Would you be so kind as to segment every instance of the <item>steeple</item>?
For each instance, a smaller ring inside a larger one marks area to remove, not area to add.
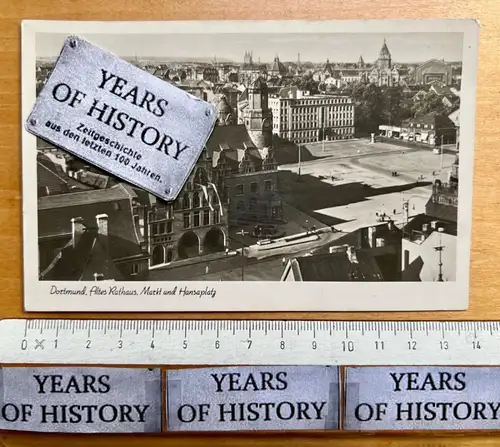
[[[363,58],[361,54],[358,60],[358,68],[363,68],[365,65],[364,59]]]
[[[392,66],[392,60],[390,52],[387,46],[386,39],[384,38],[383,44],[379,53],[379,56],[377,61],[377,65],[379,69],[384,69],[391,68]]]
[[[260,76],[248,87],[248,107],[244,109],[243,115],[245,122],[245,126],[252,142],[258,148],[269,147],[272,142],[272,113],[268,105],[268,91],[267,84]]]

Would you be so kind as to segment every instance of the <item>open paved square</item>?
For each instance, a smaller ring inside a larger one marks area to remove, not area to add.
[[[303,186],[295,186],[289,182],[288,200],[300,196],[301,204],[296,204],[305,212],[313,215],[318,219],[328,223],[334,222],[337,229],[347,232],[376,223],[379,215],[384,213],[400,224],[404,219],[402,208],[404,202],[409,201],[409,216],[425,212],[426,203],[430,197],[432,184],[436,178],[446,183],[451,165],[456,157],[453,153],[435,154],[432,149],[406,148],[385,143],[371,144],[364,140],[355,140],[348,142],[330,143],[331,147],[336,144],[339,150],[334,153],[330,150],[325,158],[301,163],[300,172]],[[288,165],[279,167],[298,175],[298,166]],[[307,191],[307,185],[311,185],[311,190]],[[391,175],[395,170],[398,176]]]

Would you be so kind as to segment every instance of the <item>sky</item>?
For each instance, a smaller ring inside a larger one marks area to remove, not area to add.
[[[245,51],[253,51],[253,61],[271,62],[277,54],[281,61],[297,61],[300,52],[300,61],[325,62],[328,57],[330,61],[345,62],[356,62],[361,54],[367,63],[376,61],[385,38],[393,60],[400,63],[415,62],[422,62],[432,58],[458,61],[462,61],[463,33],[394,33],[378,34],[372,33],[312,34],[308,33],[282,34],[183,34],[140,35],[110,34],[88,34],[79,36],[123,58],[135,58],[142,59],[166,57],[171,58],[211,58],[226,59],[242,63]],[[57,57],[68,34],[37,33],[36,40],[36,58],[46,58]]]

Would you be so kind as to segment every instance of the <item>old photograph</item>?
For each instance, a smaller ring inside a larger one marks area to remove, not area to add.
[[[260,282],[274,283],[259,289],[262,300],[279,300],[281,283],[308,282],[322,288],[321,303],[343,283],[366,283],[362,295],[384,296],[372,283],[396,284],[405,291],[427,282],[426,295],[433,283],[454,283],[454,290],[462,290],[463,299],[444,295],[433,305],[428,296],[420,303],[405,303],[402,308],[463,308],[467,306],[470,235],[477,29],[473,21],[433,21],[432,28],[416,21],[373,22],[355,27],[337,22],[279,26],[280,22],[209,22],[171,23],[156,27],[134,24],[135,28],[60,21],[57,27],[42,26],[43,22],[30,22],[23,33],[23,84],[26,116],[30,106],[47,81],[68,34],[76,34],[170,84],[215,106],[218,121],[178,198],[170,203],[101,169],[40,138],[25,134],[23,146],[25,221],[25,262],[29,279],[61,301],[73,299],[55,291],[77,282],[105,288],[108,283],[140,291],[146,283],[151,287],[196,283],[203,288],[220,287],[242,297]],[[298,305],[283,302],[270,307],[292,309]],[[393,308],[392,297],[380,307]],[[337,304],[313,307],[339,308]]]

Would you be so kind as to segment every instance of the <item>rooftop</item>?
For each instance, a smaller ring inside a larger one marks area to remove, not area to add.
[[[369,251],[363,250],[356,251],[356,258],[355,263],[351,260],[346,252],[332,253],[300,257],[291,260],[291,268],[295,279],[306,281],[383,281],[384,279],[376,259]]]
[[[442,233],[454,236],[457,236],[457,223],[455,222],[442,219],[426,214],[419,214],[412,218],[406,226],[404,226],[403,231],[404,238],[413,242],[421,243],[427,239],[432,234],[440,229]]]
[[[49,209],[63,208],[96,203],[109,202],[132,199],[136,197],[134,190],[128,184],[121,183],[110,188],[94,190],[82,191],[71,193],[48,196],[39,198],[38,203],[38,211]]]
[[[95,228],[95,216],[101,214],[107,214],[109,218],[109,228],[108,232],[109,250],[111,257],[115,259],[138,255],[142,253],[140,246],[141,240],[132,215],[132,199],[138,198],[131,186],[124,184],[119,184],[111,188],[100,190],[94,190],[43,197],[38,200],[39,205],[38,214],[38,237],[42,239],[60,237],[70,237],[72,230],[71,218],[81,217],[86,228]]]

